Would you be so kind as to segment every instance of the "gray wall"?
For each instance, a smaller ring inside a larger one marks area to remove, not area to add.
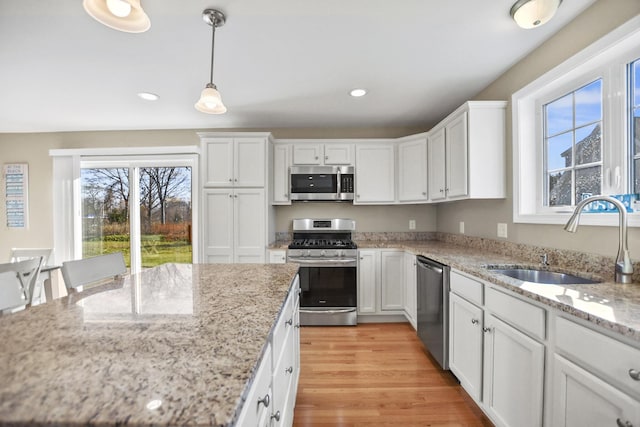
[[[512,219],[513,201],[511,196],[513,187],[512,170],[512,152],[511,105],[507,111],[507,187],[509,196],[506,200],[492,201],[464,201],[439,205],[437,209],[437,231],[457,233],[460,221],[464,221],[466,234],[484,237],[496,238],[496,228],[498,222],[508,223],[508,241],[595,253],[614,257],[618,247],[617,227],[593,227],[581,226],[576,234],[564,232],[561,225],[513,224]],[[640,13],[640,0],[600,0],[533,52],[515,65],[474,98],[478,100],[489,100],[498,99],[510,101],[512,94],[622,24]],[[631,255],[635,259],[640,259],[640,228],[630,230],[629,239]]]

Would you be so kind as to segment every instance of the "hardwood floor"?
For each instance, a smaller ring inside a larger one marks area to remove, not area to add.
[[[294,417],[294,427],[313,426],[378,426],[393,425],[398,427],[417,426],[493,426],[461,387],[451,372],[441,370],[433,359],[426,354],[412,327],[407,323],[395,324],[361,324],[355,327],[301,327],[301,372]]]

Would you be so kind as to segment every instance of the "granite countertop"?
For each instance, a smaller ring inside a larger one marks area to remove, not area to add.
[[[127,276],[120,285],[63,298],[0,318],[0,425],[44,425],[227,426],[234,422],[294,276],[298,269],[297,264],[238,264],[234,265],[212,264],[164,264],[137,275]]]
[[[525,259],[492,252],[489,247],[485,250],[437,241],[357,241],[358,249],[375,248],[395,248],[407,250],[417,255],[422,255],[482,279],[539,302],[593,323],[636,342],[640,347],[640,283],[624,285],[613,282],[611,278],[585,273],[585,265],[590,259],[566,259],[565,266],[558,268],[550,267],[550,270],[576,274],[584,277],[602,280],[603,283],[574,285],[554,285],[525,282],[492,272],[487,266],[541,267]],[[609,267],[613,273],[613,264]]]

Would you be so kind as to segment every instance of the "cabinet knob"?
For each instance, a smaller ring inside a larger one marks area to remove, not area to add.
[[[628,421],[624,421],[617,417],[616,422],[619,427],[633,427],[632,423]]]
[[[286,373],[292,374],[293,370],[293,367],[291,366],[286,369],[285,370]]]
[[[320,158],[317,156],[315,156],[315,160],[318,160]]]
[[[444,189],[439,189],[439,192],[442,193],[444,192]]]
[[[325,156],[325,160],[328,160],[329,158],[329,156]]]
[[[259,398],[258,401],[258,405],[262,404],[266,407],[264,408],[268,408],[270,404],[270,398],[269,394],[267,394],[263,397],[265,398]]]
[[[234,196],[231,194],[229,194],[229,198],[232,198]]]
[[[230,179],[227,181],[232,182],[232,178],[228,178]]]
[[[426,196],[427,193],[426,192],[422,192],[422,195],[425,196]]]
[[[299,329],[301,326],[298,322],[294,327],[295,328]]]
[[[472,318],[471,323],[475,325],[479,324],[479,320],[477,319],[473,319]]]
[[[239,195],[235,194],[234,197],[237,198],[238,196]]]
[[[238,182],[238,179],[236,178],[235,177],[234,182]]]
[[[285,321],[285,326],[287,325],[291,326],[292,324],[293,319],[288,319],[290,320]]]
[[[492,328],[490,327],[483,327],[483,331],[486,333],[490,333],[492,332]]]
[[[271,418],[277,420],[275,421],[280,421],[280,416],[281,418],[280,411],[277,411],[275,414],[271,415]]]
[[[640,371],[635,369],[629,369],[628,373],[631,378],[636,381],[640,381]]]
[[[445,187],[445,191],[448,192],[449,190],[450,189]]]

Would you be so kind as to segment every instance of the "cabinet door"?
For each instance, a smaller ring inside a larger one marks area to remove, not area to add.
[[[403,310],[404,306],[404,253],[396,251],[381,251],[381,311],[398,310]]]
[[[356,198],[354,203],[390,203],[395,201],[395,190],[394,145],[384,143],[373,145],[356,145],[356,159],[355,174]]]
[[[204,261],[210,263],[232,263],[234,260],[233,252],[234,238],[234,211],[233,207],[234,203],[233,193],[231,189],[213,189],[204,191],[204,226],[205,238],[203,243],[204,247]]]
[[[280,250],[272,249],[267,251],[268,253],[268,262],[271,264],[282,264],[286,263],[286,250]]]
[[[273,199],[273,204],[284,205],[288,205],[292,203],[289,196],[290,187],[289,180],[290,152],[290,145],[277,144],[274,146],[273,167],[273,191],[272,195]]]
[[[377,261],[376,259],[377,251],[371,250],[359,250],[358,271],[357,269],[358,279],[358,313],[375,313],[377,309],[376,302]]]
[[[405,266],[405,275],[404,280],[405,284],[404,295],[404,307],[406,316],[413,328],[417,329],[417,288],[416,255],[407,252],[404,254]]]
[[[553,418],[552,425],[557,427],[614,426],[636,426],[640,425],[640,403],[624,393],[568,360],[556,354],[554,358],[553,385]]]
[[[265,214],[264,189],[236,189],[234,193],[235,233],[235,262],[242,263],[264,263],[265,259],[266,238],[265,229]]]
[[[353,148],[353,144],[324,144],[324,165],[353,165],[352,154]]]
[[[467,172],[468,174],[467,149],[467,112],[466,111],[446,125],[446,162],[447,188],[446,192],[447,198],[454,198],[467,196],[468,192]]]
[[[425,137],[417,140],[404,142],[398,145],[398,158],[399,162],[398,175],[398,200],[401,202],[422,202],[427,201],[427,142]]]
[[[234,173],[233,174],[234,143],[232,138],[218,138],[220,139],[210,140],[205,143],[205,152],[206,152],[204,169],[205,173],[204,182],[204,187],[228,187],[233,185]]]
[[[481,308],[470,303],[454,293],[450,293],[449,308],[449,366],[467,392],[476,402],[480,403],[482,398],[482,376],[483,312]]]
[[[445,199],[446,178],[445,159],[446,154],[445,145],[445,128],[441,128],[428,137],[428,178],[429,198],[433,201]]]
[[[266,140],[263,138],[234,138],[235,145],[234,180],[234,186],[247,187],[265,187],[265,164]]]
[[[305,143],[298,144],[293,144],[293,165],[318,165],[322,164],[322,148],[321,144]]]
[[[545,349],[544,345],[534,340],[491,315],[487,315],[485,319],[484,348],[484,370],[485,378],[483,386],[483,399],[486,411],[498,426],[537,427],[542,426],[543,404],[544,358]]]

